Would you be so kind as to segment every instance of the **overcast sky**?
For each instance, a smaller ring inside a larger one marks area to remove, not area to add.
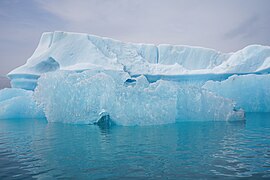
[[[37,45],[42,32],[59,30],[64,31],[80,32],[109,37],[124,41],[133,42],[181,44],[201,46],[212,48],[225,52],[235,51],[249,44],[257,44],[270,45],[270,0],[0,0],[0,75],[6,74],[12,69],[25,63],[27,59],[31,56]]]

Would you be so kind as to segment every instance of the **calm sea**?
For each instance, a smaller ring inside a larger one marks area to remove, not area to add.
[[[247,114],[246,122],[183,122],[175,124],[154,126],[132,127],[114,126],[108,129],[93,125],[78,125],[55,123],[48,123],[44,120],[29,119],[25,120],[0,120],[0,179],[37,179],[53,179],[57,178],[68,179],[205,179],[226,178],[230,179],[243,178],[253,179],[260,178],[270,178],[270,114],[260,114]]]

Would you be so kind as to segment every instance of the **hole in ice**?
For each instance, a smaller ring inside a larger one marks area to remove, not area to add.
[[[34,67],[36,71],[41,72],[39,73],[51,72],[49,71],[54,71],[60,68],[60,65],[59,64],[54,58],[50,57],[48,59],[39,63]]]
[[[134,86],[136,84],[136,80],[134,79],[128,79],[125,81],[125,85],[128,86]]]
[[[93,124],[97,125],[102,128],[109,128],[114,125],[114,123],[111,119],[109,115],[110,114],[104,114],[98,121]]]

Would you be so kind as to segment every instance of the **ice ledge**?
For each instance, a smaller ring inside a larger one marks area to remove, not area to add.
[[[183,81],[183,79],[212,80],[223,80],[234,74],[268,74],[270,71],[270,47],[258,45],[250,45],[241,50],[231,53],[222,53],[213,49],[181,45],[169,45],[163,44],[159,45],[134,43],[127,43],[109,38],[92,35],[76,33],[55,31],[43,33],[37,48],[31,57],[27,60],[26,64],[11,71],[8,76],[11,80],[12,87],[31,89],[35,88],[36,83],[34,79],[38,79],[43,73],[61,70],[70,70],[79,72],[94,69],[100,69],[122,71],[127,71],[131,76],[146,75],[150,80],[155,81],[159,79]],[[29,83],[29,86],[24,84]]]

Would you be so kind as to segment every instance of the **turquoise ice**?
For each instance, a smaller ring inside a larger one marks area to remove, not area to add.
[[[203,88],[207,89],[221,96],[232,99],[236,102],[238,107],[242,107],[246,112],[270,112],[270,75],[255,75],[249,74],[251,75],[244,75],[240,76],[236,75],[232,76],[226,80],[221,82],[215,81],[210,81],[206,82]]]
[[[112,71],[85,71],[80,73],[65,71],[59,71],[42,75],[38,82],[34,95],[37,102],[43,108],[48,121],[53,122],[80,123],[92,124],[96,122],[104,116],[109,116],[113,122],[119,125],[148,125],[173,123],[184,120],[209,120],[218,121],[223,120],[228,121],[244,119],[244,111],[235,109],[235,103],[231,100],[218,96],[213,93],[193,87],[183,86],[179,83],[161,80],[150,84],[144,76],[140,76],[136,78],[131,78],[127,73]]]
[[[22,119],[41,118],[45,118],[44,114],[42,109],[37,106],[36,103],[33,98],[33,93],[32,91],[28,91],[21,89],[12,88],[10,89],[7,88],[0,91],[0,119],[15,119],[19,118]]]

